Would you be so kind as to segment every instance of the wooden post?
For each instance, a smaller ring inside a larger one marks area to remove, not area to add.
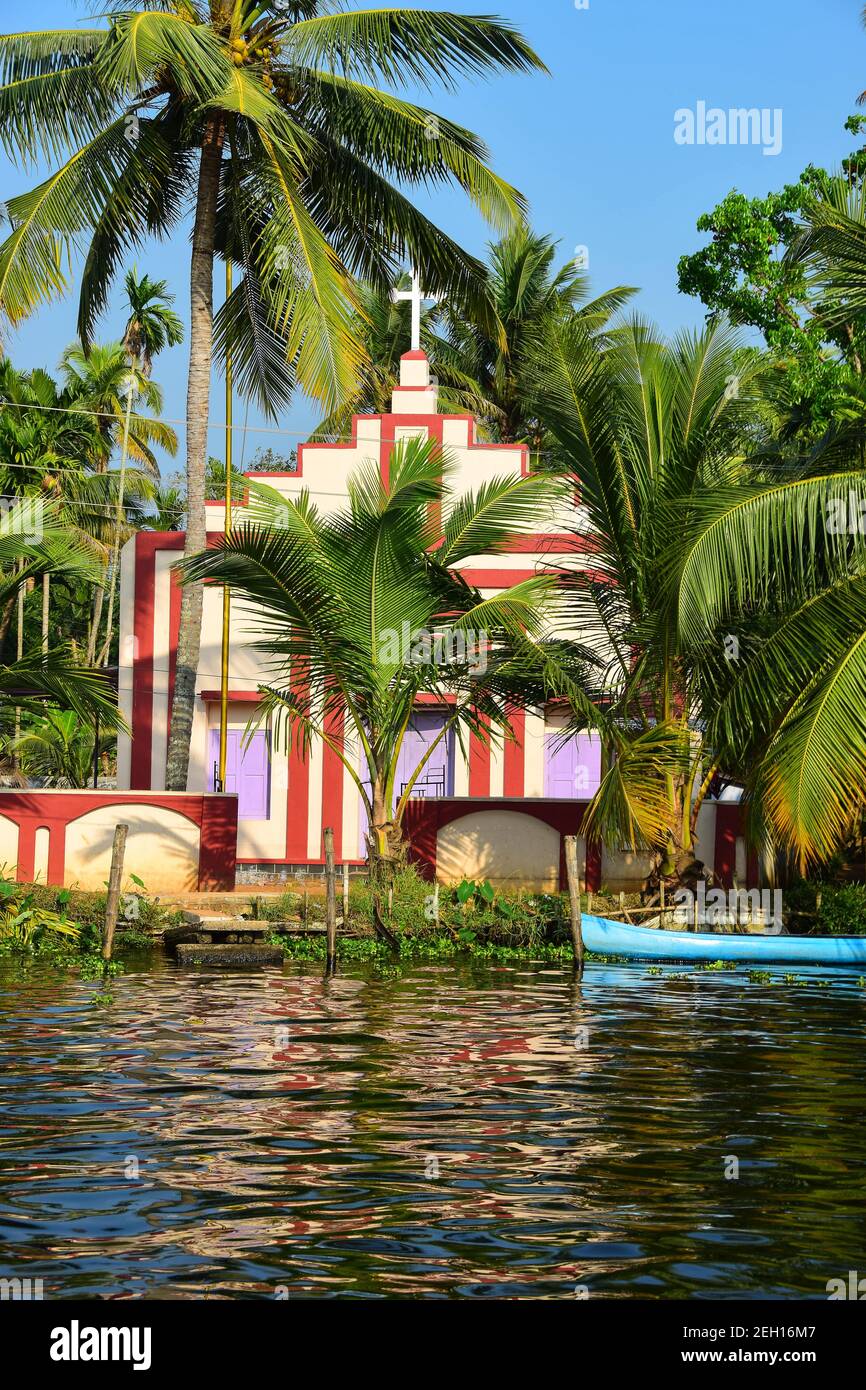
[[[332,828],[325,828],[323,833],[324,843],[326,886],[326,909],[327,949],[326,972],[330,974],[334,973],[336,966],[336,873],[334,859],[334,833]]]
[[[123,823],[116,826],[114,836],[110,869],[103,939],[102,956],[105,961],[110,961],[112,956],[114,934],[117,920],[126,843],[128,832],[128,825]]]
[[[344,862],[342,869],[342,896],[343,918],[343,927],[344,931],[347,929],[349,920],[349,864]]]
[[[575,966],[578,975],[582,975],[584,966],[584,952],[583,943],[577,837],[570,835],[565,837],[564,847],[570,902],[570,923]]]

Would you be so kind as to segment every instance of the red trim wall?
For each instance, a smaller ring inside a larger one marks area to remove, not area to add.
[[[495,799],[438,798],[412,800],[407,804],[404,820],[404,827],[409,846],[409,859],[416,863],[422,876],[429,881],[435,880],[437,857],[437,838],[440,829],[463,816],[481,811],[507,811],[530,816],[551,826],[560,833],[559,891],[567,889],[567,878],[564,853],[564,836],[579,833],[587,802],[526,798],[521,800]],[[594,843],[587,846],[586,883],[588,891],[598,891],[601,883],[601,847]]]
[[[86,791],[57,792],[20,791],[0,791],[0,813],[19,826],[19,837],[16,877],[20,883],[33,880],[36,831],[44,826],[49,832],[48,883],[53,886],[63,886],[65,871],[65,843],[67,827],[86,813],[108,806],[117,807],[118,820],[122,819],[122,807],[135,807],[138,811],[150,807],[176,812],[195,824],[200,830],[198,890],[203,891],[229,891],[234,888],[237,833],[237,797],[213,795]],[[134,864],[130,862],[129,869],[134,872]]]
[[[134,596],[131,744],[131,763],[130,784],[132,789],[147,790],[151,785],[151,766],[154,684],[155,574],[157,552],[183,550],[185,534],[177,532],[139,532],[135,539],[135,579]],[[173,688],[173,677],[180,609],[180,590],[173,575],[170,621],[170,653],[169,688]]]
[[[504,773],[503,780],[503,790],[505,797],[523,797],[525,786],[525,733],[526,711],[513,709],[509,713],[509,724],[515,736],[515,741],[505,740],[503,750]]]
[[[344,765],[337,751],[325,744],[323,750],[322,829],[329,827],[334,830],[334,855],[338,862],[342,860],[342,821],[343,809]],[[344,741],[344,716],[342,710],[327,714],[324,727],[326,734],[341,751]]]
[[[469,797],[490,797],[491,775],[491,748],[489,743],[474,733],[470,733],[469,749]],[[489,731],[489,719],[485,716],[481,716],[482,722]]]

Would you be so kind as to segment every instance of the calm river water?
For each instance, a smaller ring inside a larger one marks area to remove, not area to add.
[[[45,1298],[379,1296],[465,1298],[684,1297],[825,1297],[826,1280],[866,1267],[866,1050],[863,1045],[866,992],[855,973],[800,969],[801,988],[772,971],[772,983],[750,983],[746,971],[649,974],[645,965],[589,966],[581,986],[560,966],[419,965],[393,974],[352,967],[325,984],[317,967],[298,965],[256,973],[185,971],[162,961],[103,986],[36,967],[0,972],[0,1274],[43,1279]]]

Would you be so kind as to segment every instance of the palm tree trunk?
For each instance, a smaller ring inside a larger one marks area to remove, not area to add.
[[[184,554],[185,558],[204,550],[206,540],[205,479],[207,451],[207,429],[213,344],[213,266],[217,205],[224,130],[221,119],[211,118],[206,128],[201,154],[191,260],[190,358],[187,400],[187,521]],[[168,791],[186,791],[197,672],[200,651],[203,590],[201,583],[185,585],[182,594],[165,784]]]
[[[123,524],[125,516],[124,507],[124,491],[129,439],[131,414],[135,391],[135,375],[137,371],[138,362],[137,355],[131,363],[129,390],[122,443],[115,541],[109,588],[109,599],[106,623],[106,640],[97,664],[103,666],[108,665],[113,635],[113,625],[114,603],[120,565],[120,552]]]
[[[25,586],[23,582],[18,586],[17,597],[17,634],[16,657],[19,664],[23,657],[24,635],[24,612]],[[16,750],[13,760],[13,768],[17,774],[20,770],[20,759],[17,749],[21,734],[21,710],[16,705],[15,714],[15,734]],[[21,561],[19,567],[24,567]]]
[[[104,584],[100,583],[95,592],[94,597],[90,629],[88,635],[86,654],[86,665],[89,667],[94,665],[96,660],[96,645],[101,624],[101,617],[105,591]]]
[[[368,872],[373,891],[373,924],[376,935],[387,943],[394,953],[399,953],[399,942],[385,920],[382,902],[382,894],[393,881],[393,867],[387,818],[387,808],[382,777],[374,772],[372,779],[371,796],[373,815],[368,835]]]
[[[46,571],[42,578],[42,651],[47,654],[49,646],[49,622],[50,600],[50,575]]]

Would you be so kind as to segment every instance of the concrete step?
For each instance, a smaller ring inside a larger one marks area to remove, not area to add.
[[[182,925],[167,928],[162,936],[163,943],[169,950],[176,950],[183,944],[215,944],[221,942],[225,944],[251,943],[270,934],[272,927],[269,922],[240,919],[233,920],[225,919],[196,918],[191,914],[186,914],[188,920]]]
[[[176,949],[178,964],[186,966],[213,966],[220,967],[243,966],[272,966],[283,965],[283,956],[280,948],[256,943],[180,943]]]
[[[253,919],[244,917],[239,914],[232,915],[188,910],[184,910],[182,914],[185,923],[210,930],[219,928],[232,929],[237,929]]]

